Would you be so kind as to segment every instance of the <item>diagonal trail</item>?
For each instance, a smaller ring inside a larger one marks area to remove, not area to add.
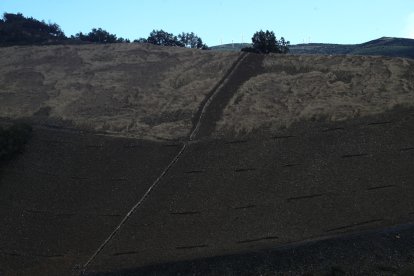
[[[100,245],[98,248],[85,263],[82,268],[81,274],[84,274],[88,268],[88,267],[94,260],[97,256],[118,232],[131,216],[142,204],[167,173],[181,157],[191,141],[197,136],[204,117],[206,113],[207,109],[215,97],[220,91],[222,86],[229,77],[246,57],[248,54],[243,52],[236,60],[221,79],[206,96],[204,101],[200,105],[195,117],[195,122],[193,119],[193,127],[187,141],[183,144],[180,150],[167,166],[155,180],[144,194],[140,199],[128,212],[117,226],[110,234]]]
[[[234,74],[226,80],[226,82],[222,84],[220,89],[216,90],[215,95],[208,98],[208,105],[205,106],[201,112],[197,126],[197,132],[193,134],[193,139],[199,139],[204,137],[208,137],[215,131],[217,122],[222,118],[224,110],[238,90],[245,82],[254,77],[265,72],[265,71],[262,65],[264,59],[264,55],[252,54],[247,54],[243,60],[242,66],[237,66],[237,74]]]

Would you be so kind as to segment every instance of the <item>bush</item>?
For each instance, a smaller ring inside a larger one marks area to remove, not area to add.
[[[27,143],[31,136],[32,130],[31,126],[22,123],[18,123],[13,125],[8,128],[4,128],[0,127],[0,161],[7,161],[11,159],[15,154],[20,153],[24,149],[24,145]]]

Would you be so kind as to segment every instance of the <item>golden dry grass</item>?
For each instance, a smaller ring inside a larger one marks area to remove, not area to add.
[[[24,47],[0,48],[0,117],[15,118],[30,117],[36,114],[42,114],[48,118],[69,121],[75,126],[103,132],[109,134],[150,139],[174,139],[186,136],[191,128],[191,118],[208,92],[221,78],[237,57],[239,53],[224,53],[147,45],[130,44]]]
[[[74,126],[102,132],[107,134],[147,139],[178,139],[187,136],[192,126],[191,120],[205,96],[223,76],[239,54],[231,52],[215,52],[134,44],[111,44],[101,45],[22,47],[0,48],[0,118],[40,117],[44,120],[66,120]],[[218,122],[215,135],[226,133],[244,133],[263,128],[273,130],[286,127],[297,121],[321,119],[335,121],[380,113],[399,105],[414,105],[414,61],[410,59],[354,56],[316,56],[268,55],[262,64],[266,72],[246,81],[239,89],[225,109],[222,119]]]
[[[224,133],[247,133],[263,127],[273,131],[288,126],[297,121],[308,120],[324,120],[337,121],[344,120],[359,116],[378,114],[399,105],[408,106],[414,105],[414,61],[409,59],[376,57],[350,56],[317,56],[269,55],[264,61],[265,73],[252,78],[244,83],[239,89],[225,109],[222,119],[218,122],[215,135],[220,135]]]

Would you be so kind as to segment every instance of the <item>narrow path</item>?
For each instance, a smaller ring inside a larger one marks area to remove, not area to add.
[[[238,83],[234,81],[235,77],[238,73],[240,66],[245,59],[250,57],[251,54],[242,53],[237,59],[218,83],[213,88],[200,105],[199,109],[196,113],[193,122],[193,127],[188,138],[188,141],[183,144],[180,150],[177,154],[162,172],[155,180],[138,202],[134,205],[117,226],[92,255],[82,267],[81,275],[87,271],[88,267],[105,247],[119,231],[131,216],[142,204],[167,173],[181,157],[188,146],[190,141],[194,140],[197,137],[200,130],[204,131],[205,127],[201,127],[202,124],[206,123],[208,119],[213,116],[209,116],[211,110],[217,110],[217,107],[209,108],[212,104],[217,105],[218,101],[216,99],[219,94],[221,99],[228,99],[226,104],[237,89],[229,96],[221,96],[220,94],[229,90],[231,87],[236,88],[233,83]],[[237,78],[240,84],[243,82],[242,79]],[[232,83],[233,85],[229,87],[227,83]],[[221,112],[225,106],[222,105]],[[233,73],[237,70],[237,74]],[[223,83],[225,83],[223,87]],[[222,88],[226,87],[226,89]]]
[[[229,78],[234,76],[234,73],[237,66],[238,71],[241,63],[245,60],[248,55],[247,53],[242,53],[229,69],[223,77],[213,88],[206,96],[200,105],[198,110],[193,118],[193,127],[190,133],[189,138],[190,141],[195,139],[199,131],[201,124],[206,120],[203,120],[206,114],[207,110],[210,106],[213,101],[217,96],[223,89],[223,83],[229,83]]]
[[[200,121],[197,125],[198,128],[194,135],[193,139],[198,139],[210,136],[213,132],[215,130],[216,124],[221,118],[224,110],[240,86],[249,79],[265,72],[262,63],[265,55],[252,54],[248,54],[232,72],[225,83],[218,89],[213,97],[209,98],[210,103],[204,108],[200,115]]]

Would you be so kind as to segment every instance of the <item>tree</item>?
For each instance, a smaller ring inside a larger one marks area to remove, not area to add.
[[[279,45],[281,53],[285,54],[289,52],[290,41],[286,41],[283,36],[282,38],[281,36],[281,39],[279,41]]]
[[[152,44],[162,46],[173,46],[184,47],[184,44],[178,40],[178,38],[171,33],[166,32],[162,30],[153,30],[147,39],[147,43],[151,43]]]
[[[130,40],[129,39],[125,39],[121,37],[117,39],[116,42],[119,43],[130,43]]]
[[[119,38],[114,34],[112,34],[101,28],[93,28],[88,34],[84,34],[81,32],[77,33],[75,36],[71,36],[71,39],[89,42],[98,43],[129,43],[130,41],[129,39],[125,39],[121,37]]]
[[[15,14],[11,13],[4,13],[3,18],[0,22],[0,45],[14,45],[37,44],[47,44],[59,42],[67,39],[60,27],[55,23],[45,23],[44,21],[40,21],[30,17],[25,17],[20,13]]]
[[[267,31],[269,30],[264,31],[260,30],[253,35],[252,40],[253,47],[243,48],[243,51],[253,52],[265,54],[272,53],[283,53],[285,54],[289,52],[289,48],[290,42],[285,40],[283,37],[278,41],[273,31]]]
[[[203,43],[202,39],[192,32],[190,33],[186,33],[182,32],[182,33],[178,35],[178,38],[181,43],[184,44],[185,47],[190,48],[203,49],[207,49],[208,47],[207,45]]]
[[[118,42],[117,38],[115,34],[111,34],[105,30],[104,30],[100,28],[96,29],[97,28],[94,28],[86,35],[81,32],[77,33],[74,38],[82,41],[86,41],[98,43],[114,43]]]
[[[252,38],[253,48],[257,49],[259,52],[264,53],[271,53],[269,52],[278,53],[279,51],[279,47],[275,35],[273,31],[268,31],[268,30],[265,32],[261,30],[261,31],[255,33]]]
[[[177,36],[176,36],[171,33],[166,32],[162,30],[153,30],[150,34],[147,39],[141,38],[133,41],[139,43],[149,43],[162,46],[171,46],[184,47],[201,49],[205,50],[209,48],[207,45],[203,43],[202,39],[193,33],[194,32],[188,33],[183,32]]]
[[[137,43],[147,43],[147,39],[143,38],[138,38],[140,39],[136,39],[132,42]]]

